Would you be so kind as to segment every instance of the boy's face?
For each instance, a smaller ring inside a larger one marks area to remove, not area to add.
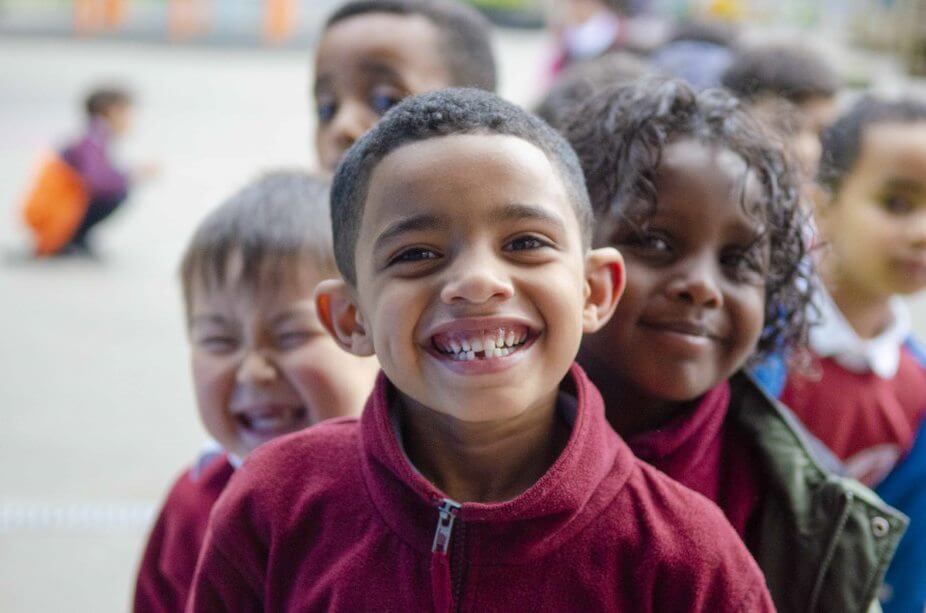
[[[317,111],[316,147],[320,163],[325,170],[333,171],[348,148],[378,121],[385,112],[405,97],[450,86],[451,79],[439,48],[439,31],[428,19],[418,15],[405,16],[385,13],[367,13],[348,18],[335,24],[324,33],[316,53],[314,94]]]
[[[326,333],[319,321],[312,296],[319,279],[316,273],[306,269],[291,283],[282,284],[278,292],[256,295],[232,282],[213,291],[207,291],[201,286],[193,289],[190,330],[193,379],[201,418],[208,432],[228,451],[242,458],[259,445],[277,436],[298,430],[330,417],[358,414],[372,386],[378,368],[374,360],[358,358],[342,350]]]
[[[630,395],[662,402],[684,402],[694,400],[739,369],[754,350],[763,326],[765,302],[764,277],[769,255],[767,246],[756,242],[761,230],[756,220],[743,209],[753,210],[759,196],[759,185],[740,157],[725,149],[707,146],[691,140],[681,140],[665,148],[656,183],[657,199],[655,212],[635,231],[630,223],[621,224],[611,240],[624,256],[627,268],[627,288],[612,320],[601,333],[586,338],[584,348],[611,370]]]
[[[342,287],[359,308],[360,344],[374,350],[387,375],[407,401],[469,423],[513,418],[539,406],[551,407],[560,383],[574,359],[584,329],[597,329],[600,319],[606,319],[620,293],[622,275],[620,255],[612,249],[584,253],[579,224],[563,184],[543,152],[526,141],[511,136],[453,135],[404,145],[384,158],[373,171],[356,250],[356,288]]]
[[[132,122],[132,105],[127,103],[112,105],[103,115],[110,130],[116,136],[123,136],[130,130]]]
[[[873,124],[865,130],[859,156],[854,166],[844,179],[841,189],[833,200],[818,207],[818,219],[823,237],[831,251],[824,262],[836,270],[839,278],[849,283],[860,296],[882,298],[896,294],[909,294],[926,287],[926,121],[917,123]]]

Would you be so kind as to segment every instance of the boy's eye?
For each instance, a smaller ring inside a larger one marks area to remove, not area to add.
[[[312,337],[312,333],[306,330],[299,330],[297,331],[290,331],[281,333],[277,337],[277,342],[278,346],[284,349],[294,348],[300,346]]]
[[[379,115],[383,115],[391,108],[401,101],[401,97],[381,92],[374,92],[370,97],[369,102],[371,109]]]
[[[548,241],[532,235],[528,235],[515,238],[507,244],[505,245],[504,250],[509,251],[520,251],[541,249],[542,248],[552,246]]]
[[[423,247],[416,247],[405,249],[389,260],[389,265],[439,259],[439,255],[431,249]]]
[[[337,111],[337,106],[333,100],[317,99],[316,104],[316,111],[318,122],[324,124],[330,122],[334,117]]]
[[[204,349],[212,353],[225,353],[234,350],[236,347],[236,342],[234,338],[226,336],[214,335],[213,335],[200,338],[197,344]]]
[[[910,201],[904,198],[897,196],[889,196],[882,201],[882,206],[885,211],[893,215],[906,215],[913,211],[914,207]]]

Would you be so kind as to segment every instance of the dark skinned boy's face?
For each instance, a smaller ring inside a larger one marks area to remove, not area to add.
[[[314,94],[317,111],[316,149],[322,169],[333,171],[348,148],[376,123],[386,111],[407,96],[449,87],[451,79],[439,48],[439,30],[427,19],[419,15],[404,16],[385,13],[367,13],[348,18],[335,24],[324,33],[316,54]]]
[[[356,250],[356,287],[352,289],[365,335],[387,375],[407,401],[463,421],[480,422],[514,418],[541,406],[552,407],[559,384],[577,353],[583,331],[597,329],[613,309],[622,275],[619,253],[612,249],[585,251],[577,217],[562,181],[543,152],[526,141],[511,136],[455,135],[408,144],[387,155],[373,170]]]
[[[758,186],[741,158],[727,150],[684,139],[665,148],[656,183],[658,197],[654,216],[645,218],[639,233],[624,223],[609,241],[621,251],[627,266],[627,287],[611,322],[599,333],[586,338],[582,346],[635,396],[659,403],[693,401],[741,367],[755,348],[763,326],[765,294],[764,279],[769,249],[756,241],[761,229],[754,218],[744,212],[741,195],[745,197],[747,210],[757,198]]]

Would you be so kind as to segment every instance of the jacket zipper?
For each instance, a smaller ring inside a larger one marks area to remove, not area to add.
[[[459,503],[449,499],[441,499],[438,505],[439,515],[432,545],[431,573],[432,577],[432,594],[436,610],[440,613],[448,613],[458,605],[454,602],[455,593],[450,562],[449,549],[451,541],[455,519],[461,507]]]

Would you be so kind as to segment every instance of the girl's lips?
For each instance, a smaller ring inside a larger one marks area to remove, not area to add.
[[[258,437],[272,437],[291,432],[305,427],[308,414],[306,407],[300,406],[265,405],[261,406],[255,406],[233,411],[233,415],[243,430]]]

